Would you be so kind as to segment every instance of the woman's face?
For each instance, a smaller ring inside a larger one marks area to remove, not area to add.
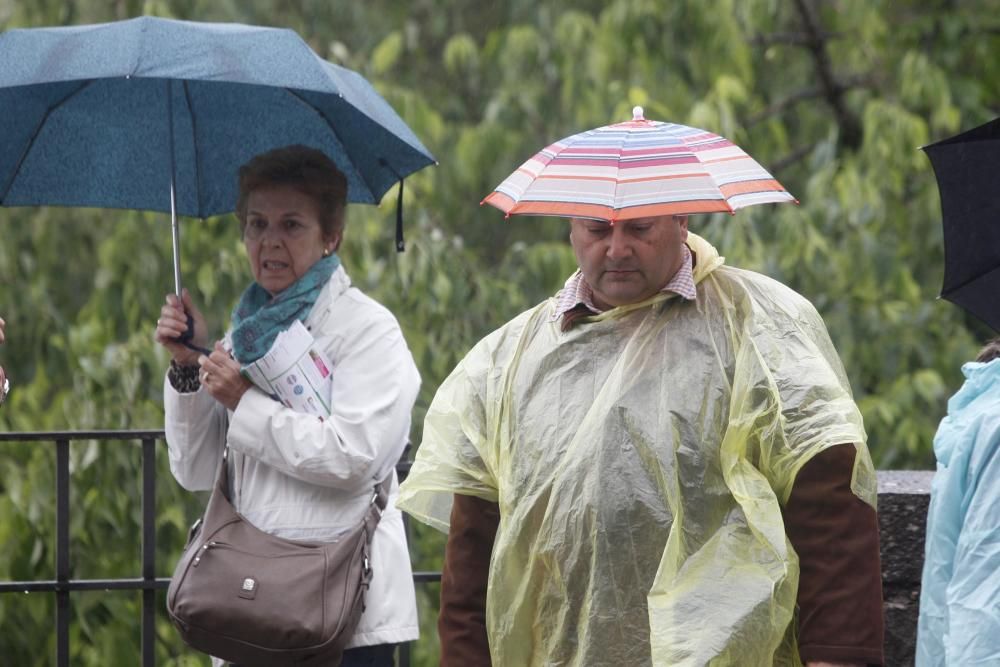
[[[336,245],[336,239],[324,239],[320,224],[318,203],[310,196],[287,184],[256,188],[248,196],[244,240],[255,281],[273,296],[290,286],[323,256],[324,250],[332,251]]]

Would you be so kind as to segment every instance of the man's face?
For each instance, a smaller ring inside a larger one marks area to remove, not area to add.
[[[683,260],[682,247],[687,238],[687,218],[682,216],[660,216],[618,221],[612,226],[608,222],[577,218],[571,218],[570,240],[582,273],[593,290],[595,305],[603,309],[639,302],[654,295],[668,283],[680,267]]]

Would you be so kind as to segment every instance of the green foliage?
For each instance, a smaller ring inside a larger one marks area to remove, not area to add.
[[[408,250],[393,253],[394,190],[380,207],[352,207],[342,256],[355,284],[396,313],[424,378],[410,436],[419,444],[424,414],[437,386],[475,341],[513,315],[555,292],[574,267],[563,221],[504,217],[479,203],[506,175],[545,144],[569,134],[630,117],[632,105],[643,104],[648,118],[686,123],[718,132],[744,146],[802,202],[693,219],[690,227],[716,244],[730,263],[773,275],[809,297],[824,317],[850,377],[879,467],[930,467],[932,435],[966,362],[991,332],[950,304],[935,299],[944,266],[937,190],[929,164],[917,147],[991,119],[1000,108],[1000,45],[995,7],[987,0],[954,3],[754,0],[695,1],[605,0],[484,3],[467,0],[295,0],[38,1],[0,3],[0,27],[89,23],[148,13],[178,18],[280,25],[296,29],[321,55],[367,75],[441,162],[406,180],[405,199]],[[167,359],[151,338],[163,294],[172,288],[169,221],[161,214],[45,208],[0,211],[0,312],[8,322],[10,342],[0,352],[14,388],[0,415],[0,429],[156,428],[162,424],[161,383]],[[134,443],[77,443],[72,446],[74,577],[133,577],[139,570],[139,455]],[[54,457],[49,446],[14,443],[0,448],[0,579],[45,579],[53,576]],[[183,223],[184,276],[218,335],[225,329],[229,310],[250,276],[232,217]],[[73,596],[73,665],[137,664],[139,594],[95,592]],[[0,596],[0,654],[12,664],[47,665],[54,649],[51,595]],[[158,454],[157,576],[167,576],[203,500],[176,486],[162,451]],[[419,590],[423,638],[414,648],[415,665],[436,664],[436,586]],[[157,620],[157,664],[208,664],[182,647],[162,614]],[[444,540],[432,531],[414,526],[413,559],[420,569],[438,569]]]

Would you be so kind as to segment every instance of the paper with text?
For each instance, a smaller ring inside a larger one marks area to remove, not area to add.
[[[328,417],[331,410],[330,401],[332,390],[332,364],[325,354],[315,343],[315,339],[301,322],[297,320],[287,329],[277,336],[269,351],[261,358],[243,368],[244,373],[257,386],[293,410],[322,417]]]

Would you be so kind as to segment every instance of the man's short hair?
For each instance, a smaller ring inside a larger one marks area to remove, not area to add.
[[[241,224],[241,233],[245,228],[249,194],[256,189],[279,185],[291,186],[314,199],[318,203],[320,225],[324,239],[332,239],[343,232],[348,189],[346,177],[326,154],[317,149],[302,145],[293,145],[271,150],[256,156],[239,169],[239,193],[235,212]]]

